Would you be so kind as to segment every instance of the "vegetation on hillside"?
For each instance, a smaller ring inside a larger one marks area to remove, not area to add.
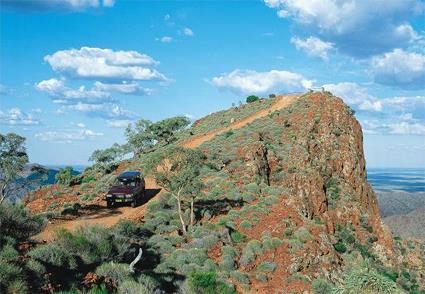
[[[85,227],[75,232],[59,231],[54,241],[21,250],[18,244],[40,230],[42,226],[20,207],[19,221],[15,221],[17,213],[2,213],[2,209],[19,209],[14,206],[0,206],[0,224],[20,223],[32,226],[21,230],[25,235],[15,236],[12,230],[7,232],[13,240],[1,242],[0,261],[9,265],[1,267],[7,279],[0,280],[1,290],[12,292],[61,291],[69,293],[233,293],[252,290],[271,292],[278,290],[296,293],[311,290],[317,293],[394,293],[405,291],[412,293],[424,293],[424,278],[419,271],[420,261],[413,267],[406,262],[422,249],[419,243],[407,243],[401,240],[394,240],[394,252],[402,261],[395,265],[386,260],[371,218],[355,197],[355,187],[331,169],[346,152],[355,152],[353,144],[345,144],[354,137],[352,126],[355,122],[349,109],[329,93],[310,93],[301,97],[291,106],[263,117],[240,129],[224,133],[205,143],[198,149],[184,149],[178,146],[179,142],[203,131],[228,125],[236,113],[247,115],[256,109],[270,105],[274,99],[253,102],[235,109],[210,115],[187,128],[187,120],[180,117],[153,123],[142,120],[127,129],[128,144],[96,152],[91,157],[95,164],[81,175],[58,189],[56,193],[92,193],[101,196],[120,168],[142,170],[145,176],[153,177],[164,188],[158,199],[148,201],[142,222],[121,221],[112,228]],[[359,210],[362,214],[359,220],[348,218],[330,228],[331,222],[313,208],[316,203],[310,203],[319,191],[298,189],[297,183],[321,182],[324,206],[328,214],[335,218]],[[343,110],[339,113],[348,123],[339,126],[333,122],[323,124],[321,115],[330,109],[330,104]],[[122,153],[115,150],[131,150],[135,155],[131,161],[119,161]],[[143,255],[132,271],[129,265],[141,248]],[[318,157],[308,157],[314,149]],[[328,155],[326,148],[333,148]]]

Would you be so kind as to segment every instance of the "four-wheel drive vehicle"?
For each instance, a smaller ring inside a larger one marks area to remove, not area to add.
[[[140,200],[144,197],[145,193],[145,180],[141,176],[140,172],[128,171],[120,174],[115,180],[114,184],[109,190],[106,196],[107,206],[108,208],[112,207],[116,203],[131,203],[131,207],[136,207],[140,202]]]

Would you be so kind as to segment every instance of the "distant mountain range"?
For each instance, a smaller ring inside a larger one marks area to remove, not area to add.
[[[16,179],[15,183],[13,184],[11,188],[13,191],[8,199],[9,201],[14,202],[18,202],[24,197],[31,191],[35,190],[43,186],[50,185],[56,183],[55,177],[62,167],[49,167],[38,164],[32,163],[33,164],[28,164],[22,172],[20,177]],[[74,169],[73,175],[77,175],[81,173],[83,169],[78,169],[73,167]],[[43,170],[47,170],[46,174],[39,172]]]

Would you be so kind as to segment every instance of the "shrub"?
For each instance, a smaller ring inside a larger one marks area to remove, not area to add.
[[[36,247],[29,252],[28,255],[37,260],[48,264],[53,266],[66,268],[71,269],[76,269],[77,263],[74,257],[66,250],[57,244],[53,243],[42,246]]]
[[[254,95],[251,95],[246,98],[246,102],[249,103],[255,102],[259,100],[259,97]]]
[[[333,287],[331,283],[330,283],[326,280],[322,278],[316,278],[312,283],[312,288],[315,293],[320,294],[328,294],[332,292]]]
[[[334,247],[337,252],[341,253],[345,253],[347,251],[347,247],[346,246],[342,240],[339,240],[335,245],[334,243]]]
[[[60,170],[55,176],[56,182],[61,185],[68,185],[70,184],[73,177],[73,168],[68,166]]]
[[[241,222],[240,225],[241,228],[251,228],[252,226],[250,222],[246,220],[245,220]]]
[[[237,231],[232,231],[230,235],[232,240],[234,243],[238,243],[243,242],[246,238],[246,236],[241,233]]]
[[[301,241],[302,243],[306,243],[308,241],[313,240],[313,237],[307,228],[301,227],[294,233],[294,237]]]
[[[256,279],[261,282],[265,282],[264,283],[268,281],[267,275],[261,272],[257,272],[259,273],[256,273]]]
[[[103,277],[111,279],[115,284],[119,284],[130,277],[132,273],[131,272],[128,264],[125,264],[110,262],[103,264],[96,268],[96,274]]]
[[[262,254],[261,242],[257,240],[250,240],[247,244],[242,251],[242,254],[240,259],[240,263],[245,266],[255,261],[255,260],[257,256]]]
[[[260,270],[266,272],[272,272],[277,268],[277,264],[272,262],[264,262],[260,264],[259,269]]]
[[[234,279],[241,283],[246,285],[250,284],[250,280],[248,275],[239,271],[235,271],[231,272],[230,276]]]
[[[221,281],[217,281],[217,275],[215,271],[210,271],[208,272],[194,272],[190,274],[189,278],[188,283],[191,289],[197,293],[210,294],[221,293],[226,294],[235,293],[234,288],[228,285]]]
[[[116,291],[120,294],[149,294],[153,293],[153,289],[151,289],[142,284],[139,283],[133,280],[124,280],[118,287],[118,291]]]
[[[15,239],[18,241],[24,240],[31,236],[36,234],[41,231],[44,225],[44,219],[39,216],[31,216],[25,208],[24,206],[20,205],[5,203],[0,204],[0,244],[8,237]]]
[[[328,200],[331,207],[335,207],[336,203],[338,200],[340,196],[339,194],[340,192],[339,181],[337,178],[333,177],[327,181],[325,185],[326,191],[326,195]]]
[[[219,264],[220,268],[223,270],[227,271],[231,271],[235,269],[235,263],[234,259],[237,255],[237,254],[234,248],[230,246],[223,246],[221,249],[221,260]]]

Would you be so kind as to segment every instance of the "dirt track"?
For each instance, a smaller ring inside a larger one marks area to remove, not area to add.
[[[39,241],[51,241],[54,237],[56,231],[61,228],[64,228],[72,231],[82,226],[93,225],[101,225],[106,227],[110,227],[117,223],[120,219],[138,220],[143,218],[146,205],[143,204],[136,208],[124,206],[112,209],[109,209],[103,206],[89,214],[73,220],[63,221],[48,224],[44,231],[32,238]],[[293,103],[300,95],[288,95],[286,96],[280,96],[276,97],[276,101],[269,107],[261,110],[250,115],[243,119],[234,122],[228,126],[202,135],[197,135],[182,143],[181,146],[188,148],[195,148],[199,146],[203,143],[210,140],[216,136],[232,129],[238,129],[255,120],[275,111],[286,107]],[[145,203],[153,199],[157,199],[160,194],[160,187],[157,186],[154,179],[150,178],[145,178],[148,196]]]

